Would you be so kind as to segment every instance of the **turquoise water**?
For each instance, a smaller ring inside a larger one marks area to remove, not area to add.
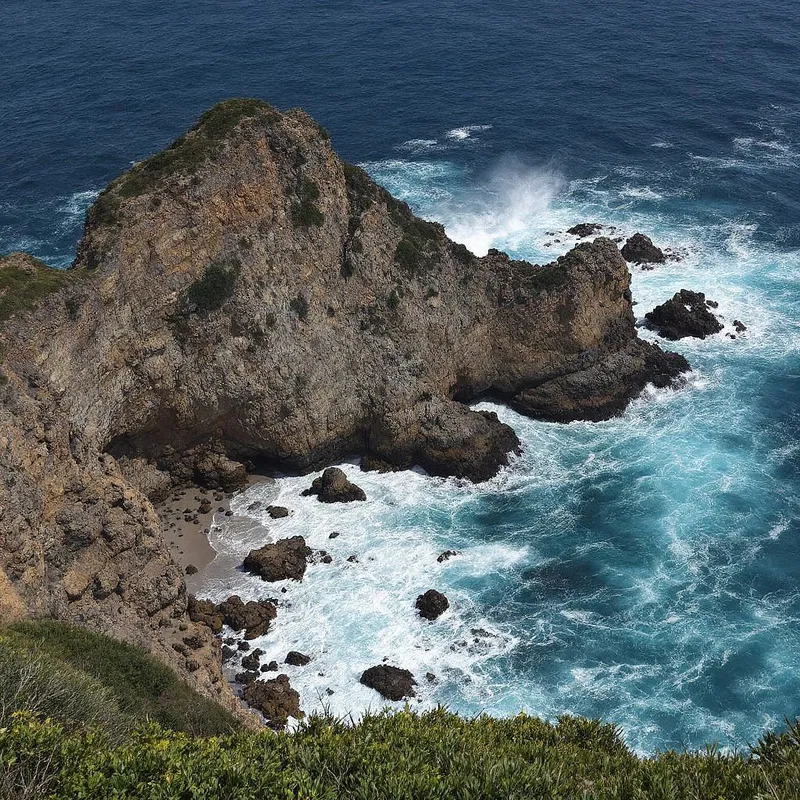
[[[310,478],[283,478],[272,492],[297,513],[268,525],[273,536],[300,533],[335,556],[333,565],[311,565],[305,582],[280,592],[235,571],[244,551],[264,541],[264,530],[244,522],[213,535],[221,554],[207,581],[212,593],[279,594],[283,603],[274,632],[260,644],[274,658],[292,647],[314,654],[313,668],[287,668],[307,711],[323,703],[344,714],[376,705],[376,695],[356,683],[361,670],[385,657],[439,682],[421,681],[421,704],[445,703],[464,713],[580,713],[620,723],[631,745],[647,753],[666,746],[741,745],[800,711],[800,509],[800,221],[800,19],[796,6],[779,0],[639,3],[617,0],[594,6],[572,0],[526,3],[333,1],[322,6],[289,1],[144,0],[124,7],[95,0],[6,0],[0,12],[6,35],[0,67],[0,250],[28,249],[57,267],[70,264],[87,206],[105,184],[132,163],[168,144],[216,99],[237,95],[261,96],[282,108],[301,105],[331,130],[335,148],[479,254],[495,246],[542,263],[573,245],[564,229],[587,219],[613,225],[625,236],[640,230],[684,257],[649,272],[633,271],[637,318],[682,287],[703,291],[719,305],[727,329],[711,339],[675,343],[696,369],[685,390],[648,392],[620,418],[599,424],[548,425],[497,410],[520,433],[524,453],[495,480],[477,487],[415,474],[355,475],[370,497],[364,505],[331,508],[297,495]],[[454,608],[433,626],[421,623],[412,611],[416,594],[432,586],[448,593]],[[727,339],[734,318],[748,325],[745,335]],[[435,558],[445,548],[461,553],[442,565]],[[252,496],[235,502],[243,512]]]

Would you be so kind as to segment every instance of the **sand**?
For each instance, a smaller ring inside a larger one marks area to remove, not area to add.
[[[165,501],[156,505],[156,510],[161,518],[164,535],[173,559],[186,572],[187,588],[192,592],[192,577],[212,563],[217,554],[209,543],[208,534],[214,522],[224,516],[230,516],[230,500],[235,494],[201,488],[196,486],[173,491]],[[249,485],[273,481],[271,477],[261,474],[251,474],[249,478]],[[199,509],[203,500],[211,501],[211,510],[202,514]]]

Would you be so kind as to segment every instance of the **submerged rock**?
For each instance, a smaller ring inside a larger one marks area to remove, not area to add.
[[[704,293],[682,289],[669,300],[655,308],[644,316],[647,324],[665,338],[675,340],[687,337],[693,337],[703,339],[722,330],[723,326],[709,309]]]
[[[303,536],[293,536],[251,551],[244,560],[243,565],[246,570],[259,576],[266,581],[274,582],[284,580],[301,580],[306,570],[308,558],[312,555],[312,550],[306,544]]]
[[[378,691],[386,700],[397,701],[410,697],[415,697],[416,693],[414,688],[417,684],[411,671],[388,665],[376,665],[364,671],[360,679],[360,683]]]
[[[663,251],[653,244],[652,240],[644,234],[636,233],[626,241],[621,250],[621,254],[626,261],[636,263],[663,263],[667,260]]]
[[[425,593],[418,596],[416,600],[415,606],[421,617],[430,620],[435,620],[450,607],[449,601],[445,595],[433,589],[429,589]]]
[[[298,692],[292,688],[288,676],[283,673],[272,679],[266,680],[253,680],[246,685],[242,693],[243,699],[252,707],[262,714],[270,727],[279,729],[285,727],[289,717],[300,719],[305,715],[300,708],[300,700]]]
[[[327,503],[361,501],[366,501],[366,494],[361,488],[349,481],[344,472],[336,467],[331,467],[324,470],[323,474],[314,480],[311,487],[303,492],[304,497],[316,495],[319,501]]]
[[[268,515],[273,519],[278,519],[288,517],[289,513],[289,509],[281,506],[268,506],[267,511]]]

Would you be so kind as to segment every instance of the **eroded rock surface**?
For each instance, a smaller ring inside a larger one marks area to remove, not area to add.
[[[261,713],[269,726],[279,729],[285,727],[289,717],[300,719],[305,715],[300,708],[300,700],[298,692],[292,688],[288,676],[284,674],[280,674],[274,678],[267,680],[251,680],[244,688],[242,694],[243,699],[253,708]]]
[[[253,550],[246,556],[243,565],[246,570],[261,577],[265,581],[274,582],[284,580],[302,580],[305,573],[308,561],[313,551],[306,544],[303,536],[296,536],[279,540],[273,544],[268,544],[261,548]]]
[[[434,589],[430,589],[418,596],[415,603],[415,607],[418,611],[420,616],[429,620],[435,620],[449,608],[449,602],[446,596],[440,592]]]
[[[637,233],[626,240],[621,250],[621,254],[626,261],[640,264],[659,263],[663,263],[667,260],[663,251],[655,245],[649,237],[641,233]]]
[[[320,502],[331,503],[361,501],[366,501],[366,494],[360,487],[350,481],[342,470],[336,467],[331,467],[324,470],[323,474],[314,480],[311,487],[303,492],[303,496],[316,496]]]

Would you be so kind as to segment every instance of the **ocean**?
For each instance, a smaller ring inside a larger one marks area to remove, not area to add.
[[[298,495],[311,478],[287,476],[233,500],[236,511],[260,498],[291,507],[292,517],[266,523],[274,537],[298,534],[334,555],[334,564],[311,565],[302,584],[288,585],[273,632],[255,644],[280,661],[291,648],[315,657],[307,668],[286,667],[307,711],[326,707],[341,715],[381,706],[376,694],[357,683],[362,669],[385,659],[412,670],[420,681],[418,708],[441,704],[465,714],[580,714],[618,723],[630,745],[642,753],[714,743],[739,749],[800,712],[800,135],[800,7],[784,1],[709,0],[701,6],[676,0],[584,2],[373,2],[139,1],[123,5],[91,0],[3,0],[0,17],[5,34],[0,70],[0,252],[24,248],[58,268],[71,263],[87,207],[106,183],[133,163],[167,145],[217,99],[255,95],[283,108],[301,106],[330,130],[336,150],[480,255],[493,246],[542,264],[574,245],[565,228],[587,220],[615,226],[622,237],[639,230],[683,256],[651,271],[632,269],[637,319],[681,288],[697,289],[719,303],[723,334],[668,344],[688,358],[695,371],[685,389],[647,392],[620,417],[603,423],[547,424],[492,406],[519,433],[524,452],[495,479],[477,486],[411,472],[381,475],[343,466],[367,493],[368,502],[331,507]],[[218,600],[235,591],[247,600],[280,592],[234,569],[264,531],[240,523],[211,533],[220,555],[205,592]],[[428,587],[447,593],[453,608],[434,625],[415,618],[413,600]],[[435,556],[450,548],[459,555],[439,564]],[[748,331],[729,339],[734,318]]]

